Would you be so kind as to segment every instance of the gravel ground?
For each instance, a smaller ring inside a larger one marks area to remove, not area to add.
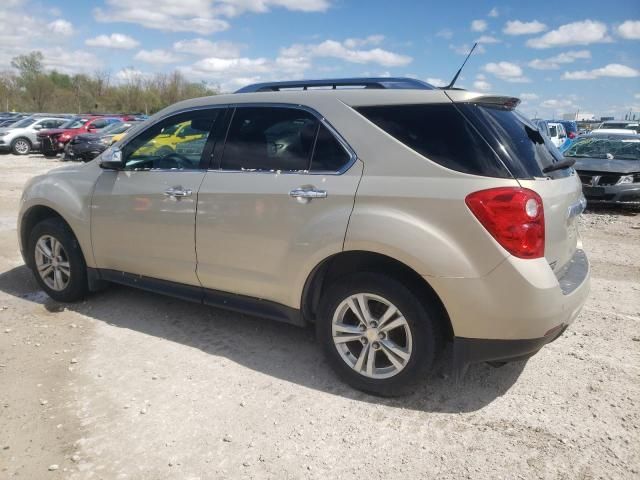
[[[351,390],[335,378],[323,359],[310,331],[116,286],[76,304],[59,305],[40,292],[19,257],[15,226],[19,195],[26,179],[60,164],[36,155],[21,157],[1,155],[0,188],[0,478],[56,479],[363,478],[625,478],[640,478],[640,215],[627,211],[590,211],[581,218],[583,240],[593,265],[592,294],[584,310],[566,334],[529,361],[494,369],[486,365],[473,366],[457,384],[441,372],[435,375],[412,396],[393,400],[377,398]]]

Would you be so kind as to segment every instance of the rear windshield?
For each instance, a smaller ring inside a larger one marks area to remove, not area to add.
[[[358,107],[357,111],[386,132],[413,150],[427,158],[447,168],[461,172],[477,175],[504,178],[512,177],[500,160],[474,128],[452,104],[419,104],[417,105],[394,105]]]
[[[529,178],[546,176],[541,171],[546,167],[563,160],[563,156],[546,135],[539,131],[537,126],[518,112],[494,106],[471,104],[458,104],[459,108],[484,137],[516,178]]]

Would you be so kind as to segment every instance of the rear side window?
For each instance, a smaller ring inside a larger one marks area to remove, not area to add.
[[[488,142],[516,178],[529,178],[546,176],[541,171],[546,167],[563,160],[562,155],[546,135],[542,134],[532,122],[522,115],[515,111],[494,106],[470,104],[461,104],[457,106],[473,124]],[[553,126],[549,126],[550,131]],[[556,176],[561,174],[556,172]]]
[[[318,171],[335,172],[340,170],[350,161],[351,156],[343,146],[328,129],[325,125],[320,125],[315,145],[311,166],[311,171]]]
[[[420,104],[414,105],[371,106],[355,108],[358,112],[396,139],[423,156],[447,168],[465,173],[484,176],[507,178],[511,176],[504,165],[484,140],[453,104]]]
[[[307,111],[293,108],[267,107],[242,107],[236,109],[228,131],[221,166],[222,170],[248,170],[269,171],[273,170],[296,171],[309,169],[314,143],[319,122],[317,118]]]

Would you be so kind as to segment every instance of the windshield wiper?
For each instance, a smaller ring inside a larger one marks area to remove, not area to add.
[[[576,161],[575,158],[571,158],[565,157],[565,159],[561,161],[548,166],[542,169],[542,173],[547,173],[563,169],[568,168],[574,165]]]

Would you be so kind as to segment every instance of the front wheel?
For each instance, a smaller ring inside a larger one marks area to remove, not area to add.
[[[65,302],[72,302],[82,299],[87,291],[87,272],[85,260],[77,240],[65,222],[59,219],[47,219],[37,224],[30,232],[28,246],[28,253],[30,257],[31,268],[41,288],[54,300]]]
[[[393,278],[374,273],[360,273],[347,276],[336,283],[323,296],[317,323],[317,333],[329,362],[341,378],[356,389],[381,396],[395,396],[408,393],[415,384],[427,376],[440,350],[442,342],[438,319],[438,310],[419,300],[413,292]]]
[[[11,143],[11,147],[12,151],[15,155],[27,155],[31,151],[32,147],[31,142],[26,138],[17,138]]]

